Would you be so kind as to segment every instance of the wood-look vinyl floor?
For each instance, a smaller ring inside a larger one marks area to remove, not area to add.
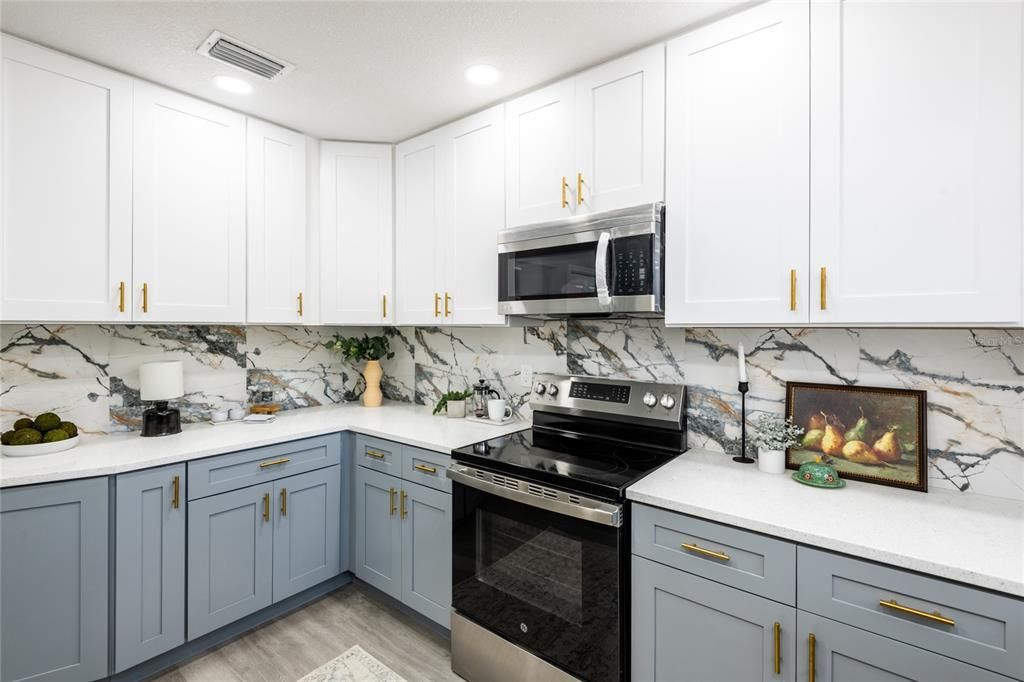
[[[449,642],[445,637],[393,607],[364,585],[354,582],[297,611],[269,623],[196,659],[176,667],[154,679],[160,682],[293,682],[341,654],[354,645],[358,645],[410,682],[462,680],[450,670]]]

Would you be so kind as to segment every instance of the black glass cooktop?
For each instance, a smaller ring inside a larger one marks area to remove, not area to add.
[[[482,442],[453,451],[453,459],[467,464],[550,485],[581,494],[619,500],[624,497],[625,488],[678,455],[685,449],[681,443],[665,446],[636,445],[618,440],[588,435],[558,433],[542,429],[529,429],[520,432]]]

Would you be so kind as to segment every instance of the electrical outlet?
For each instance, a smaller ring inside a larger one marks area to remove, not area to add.
[[[533,370],[531,365],[521,365],[520,374],[520,386],[525,387],[532,387]]]

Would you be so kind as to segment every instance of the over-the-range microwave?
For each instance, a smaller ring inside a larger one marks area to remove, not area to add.
[[[500,314],[545,317],[630,315],[663,316],[664,266],[664,204],[659,202],[505,230],[499,233],[498,245],[499,275],[498,310]]]

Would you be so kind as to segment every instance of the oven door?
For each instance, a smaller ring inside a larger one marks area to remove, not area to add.
[[[456,463],[448,472],[453,481],[453,582],[452,601],[454,610],[494,633],[579,678],[600,682],[622,680],[624,653],[622,616],[625,612],[623,557],[622,508],[618,505],[569,495]]]

